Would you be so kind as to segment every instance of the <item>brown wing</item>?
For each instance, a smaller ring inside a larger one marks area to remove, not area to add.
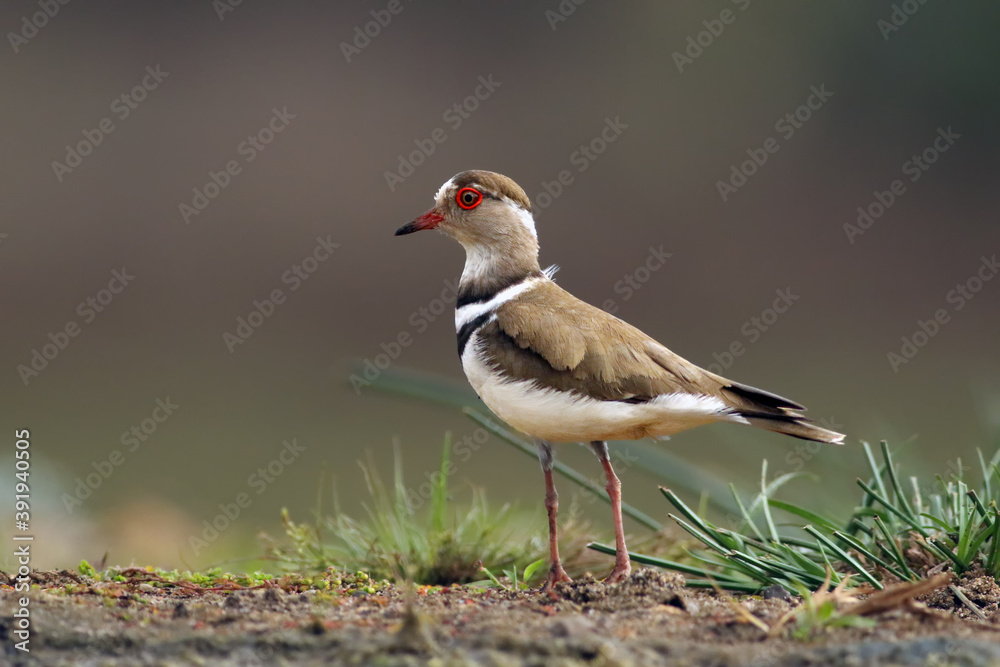
[[[674,354],[634,327],[599,309],[577,299],[553,283],[546,282],[498,308],[496,321],[487,324],[479,334],[487,359],[516,379],[532,379],[545,386],[574,391],[603,400],[645,401],[662,394],[677,392],[718,395],[722,386],[713,376]]]
[[[495,321],[487,323],[480,332],[481,345],[487,361],[505,372],[511,379],[535,381],[539,385],[566,391],[573,391],[601,400],[644,402],[663,394],[678,392],[719,397],[733,411],[755,426],[804,439],[841,444],[845,436],[811,424],[801,413],[803,406],[780,396],[711,373],[685,360],[634,327],[605,312],[577,299],[551,282],[546,282],[497,308]]]

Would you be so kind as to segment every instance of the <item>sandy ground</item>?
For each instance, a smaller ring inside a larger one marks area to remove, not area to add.
[[[226,584],[211,587],[167,585],[136,570],[123,582],[101,582],[69,572],[34,573],[38,588],[30,592],[32,633],[30,654],[14,650],[12,634],[16,596],[0,572],[0,665],[364,665],[519,665],[837,665],[1000,665],[1000,589],[991,578],[971,578],[958,583],[986,619],[978,618],[945,587],[914,607],[901,607],[878,616],[874,627],[821,629],[808,639],[793,639],[788,627],[773,637],[747,618],[750,614],[770,627],[801,601],[784,596],[766,600],[758,596],[728,598],[711,591],[684,589],[681,577],[643,569],[621,584],[608,586],[590,579],[560,586],[557,595],[462,587],[408,589],[337,574],[328,590],[304,590],[280,580],[255,589]]]

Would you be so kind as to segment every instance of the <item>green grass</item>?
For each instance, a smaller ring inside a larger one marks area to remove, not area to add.
[[[464,505],[454,501],[449,494],[448,477],[454,469],[450,461],[450,439],[446,436],[440,466],[425,497],[405,486],[401,454],[396,447],[393,482],[391,486],[385,484],[371,461],[362,465],[370,497],[363,505],[363,518],[354,518],[343,512],[335,498],[332,514],[325,514],[319,506],[312,524],[296,523],[283,511],[287,543],[271,542],[270,556],[286,568],[299,571],[324,570],[330,567],[351,571],[365,570],[377,578],[409,579],[421,584],[443,585],[470,582],[481,578],[480,567],[484,564],[496,571],[523,568],[547,554],[547,543],[540,531],[545,523],[537,513],[525,513],[509,504],[491,508],[482,490],[471,488],[471,497]]]
[[[801,590],[802,604],[789,612],[787,620],[792,622],[791,637],[803,641],[810,641],[831,629],[847,627],[862,628],[871,628],[876,626],[876,619],[851,613],[852,603],[856,603],[856,599],[844,594],[842,589],[847,586],[839,587],[830,591],[826,585],[815,591]],[[775,628],[771,628],[768,632],[773,633],[784,624],[782,619]]]
[[[542,558],[535,561],[526,566],[520,575],[516,567],[505,570],[503,572],[510,584],[505,584],[490,570],[484,566],[479,570],[486,575],[487,579],[471,583],[469,586],[487,588],[499,588],[505,590],[516,591],[527,589],[536,576],[545,573],[546,559]]]
[[[78,568],[79,575],[104,583],[133,584],[146,583],[158,588],[182,588],[190,590],[237,590],[246,588],[278,587],[287,591],[326,590],[333,588],[341,588],[351,591],[356,589],[372,593],[387,582],[376,582],[365,572],[348,573],[330,568],[323,572],[309,575],[295,574],[276,575],[260,571],[241,573],[226,572],[220,566],[201,571],[166,570],[154,567],[116,566],[100,569],[93,566],[86,560],[82,560]],[[87,588],[83,581],[76,585],[68,583],[66,592],[78,592]],[[72,579],[72,573],[63,573]]]
[[[772,496],[789,477],[765,485],[766,461],[763,468],[761,491],[748,506],[732,491],[741,511],[735,526],[719,527],[687,506],[676,494],[662,487],[661,491],[677,512],[668,516],[697,540],[701,547],[690,550],[693,566],[634,553],[634,561],[683,572],[692,586],[718,586],[735,591],[752,592],[777,584],[792,592],[820,590],[829,575],[836,586],[851,575],[851,585],[866,584],[878,590],[894,581],[918,581],[934,567],[943,567],[960,575],[976,567],[995,577],[1000,573],[1000,451],[988,462],[979,454],[981,480],[975,489],[958,473],[947,479],[939,475],[931,482],[901,476],[886,442],[881,443],[882,463],[877,462],[868,444],[863,445],[872,476],[856,481],[863,493],[853,514],[841,522],[806,508],[778,500]],[[793,531],[779,531],[774,515],[789,517]],[[606,553],[614,553],[607,545],[591,544],[591,548]]]

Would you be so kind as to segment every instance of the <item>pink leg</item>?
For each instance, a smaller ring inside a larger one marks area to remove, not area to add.
[[[550,570],[546,578],[543,590],[551,593],[556,583],[571,580],[562,567],[558,549],[558,531],[557,527],[558,497],[551,472],[552,456],[551,447],[546,443],[538,441],[539,455],[545,477],[546,491],[545,505],[548,515],[551,564]]]
[[[615,567],[609,576],[605,579],[605,583],[617,583],[628,577],[631,572],[630,562],[625,542],[621,505],[621,483],[614,471],[610,460],[606,443],[602,441],[595,441],[590,444],[598,457],[604,469],[607,480],[606,490],[611,500],[616,539],[616,554]]]

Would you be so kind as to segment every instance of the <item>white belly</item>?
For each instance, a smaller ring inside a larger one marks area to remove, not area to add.
[[[746,423],[743,419],[725,411],[726,405],[716,397],[687,394],[664,394],[646,403],[633,404],[617,401],[602,401],[574,393],[539,387],[530,381],[506,381],[486,364],[478,352],[478,332],[471,337],[462,356],[463,368],[471,384],[484,403],[499,417],[511,426],[532,437],[555,442],[631,439],[665,436],[701,425],[719,421],[734,421]]]

